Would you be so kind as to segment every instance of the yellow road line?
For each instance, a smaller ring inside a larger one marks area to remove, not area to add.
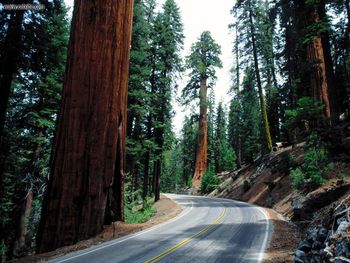
[[[184,246],[190,242],[195,238],[200,236],[207,232],[216,226],[216,224],[220,222],[222,220],[226,213],[226,208],[224,208],[224,209],[216,220],[211,223],[207,226],[203,228],[198,232],[186,239],[176,244],[172,247],[168,249],[162,253],[154,257],[149,260],[145,261],[145,263],[152,263],[157,262],[161,259],[177,250],[178,249]]]

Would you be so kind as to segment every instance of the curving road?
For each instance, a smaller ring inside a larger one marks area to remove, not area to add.
[[[83,250],[68,254],[64,256],[50,260],[49,262],[85,263],[96,262],[106,263],[127,262],[135,263],[140,262],[226,262],[260,263],[272,232],[271,224],[262,209],[242,202],[224,199],[168,194],[167,196],[182,206],[183,210],[181,214],[172,220],[146,230]]]

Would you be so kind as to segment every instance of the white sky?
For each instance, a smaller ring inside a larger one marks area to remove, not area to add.
[[[185,37],[184,46],[183,57],[189,54],[191,45],[197,40],[202,32],[206,30],[210,31],[215,41],[221,46],[222,50],[221,59],[223,63],[223,68],[216,71],[218,79],[216,86],[214,88],[215,92],[216,102],[223,101],[227,103],[230,99],[227,93],[231,84],[229,71],[233,61],[231,53],[232,47],[232,36],[227,26],[233,21],[233,17],[230,15],[230,11],[235,1],[233,0],[175,0],[181,11],[182,19],[184,26],[184,33]],[[176,134],[179,134],[182,126],[182,121],[185,115],[184,108],[174,103],[174,108],[176,113],[172,123]],[[186,76],[185,73],[180,84],[179,82],[179,89],[181,90],[186,83]],[[64,0],[68,6],[73,6],[74,0]],[[159,8],[164,2],[164,0],[158,0]],[[177,93],[180,95],[181,91]]]

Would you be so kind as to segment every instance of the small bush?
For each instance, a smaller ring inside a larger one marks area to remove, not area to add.
[[[155,210],[153,207],[153,199],[149,198],[146,200],[142,199],[142,189],[135,190],[137,191],[132,191],[131,182],[131,176],[127,173],[126,177],[124,197],[124,207],[125,219],[126,223],[133,224],[143,223],[147,221],[155,214]]]
[[[219,178],[216,175],[213,170],[209,168],[202,178],[201,188],[201,192],[204,193],[209,193],[216,189],[216,188],[221,182]]]
[[[236,167],[236,158],[235,151],[229,146],[225,146],[227,147],[223,147],[222,152],[222,166],[223,170],[227,170],[231,171],[235,169]]]
[[[290,174],[292,181],[292,187],[296,189],[301,189],[304,184],[305,178],[304,173],[300,170],[302,169],[297,168],[293,170],[291,170]]]
[[[136,224],[143,223],[149,220],[155,213],[156,212],[152,205],[148,202],[145,202],[143,206],[139,209],[138,210],[135,206],[133,209],[128,208],[130,207],[125,207],[125,219],[126,223],[132,224]]]
[[[316,122],[322,118],[322,112],[324,105],[318,101],[310,97],[301,97],[297,102],[297,107],[292,110],[286,110],[286,115],[285,128],[291,131],[295,129],[300,126],[304,126],[306,128],[303,124],[308,123],[310,131],[312,131]]]
[[[324,172],[328,170],[330,166],[326,161],[327,157],[327,152],[324,148],[317,135],[311,134],[309,137],[308,142],[306,146],[306,151],[303,164],[296,168],[290,170],[290,174],[292,181],[292,186],[297,189],[301,189],[305,184],[320,185],[324,184],[326,181],[323,176]]]

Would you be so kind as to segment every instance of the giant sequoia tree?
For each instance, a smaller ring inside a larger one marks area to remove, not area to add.
[[[324,1],[302,1],[299,5],[299,10],[304,12],[304,18],[302,21],[306,27],[306,33],[303,40],[306,46],[306,62],[308,63],[309,69],[307,72],[309,76],[309,91],[307,95],[323,103],[325,107],[324,112],[326,117],[331,117],[331,102],[329,96],[330,91],[334,93],[334,86],[333,80],[334,76],[333,67],[329,46],[328,25],[325,14],[325,5]]]
[[[125,131],[129,54],[132,19],[132,0],[113,0],[93,2],[79,0],[75,2],[65,81],[63,91],[62,105],[53,153],[51,172],[46,198],[44,202],[41,227],[39,234],[39,251],[48,251],[60,246],[72,244],[78,241],[92,236],[101,231],[104,223],[105,210],[113,209],[114,214],[123,220],[123,192]]]
[[[195,189],[199,189],[202,177],[206,171],[207,167],[207,91],[209,87],[213,87],[216,79],[216,73],[215,68],[222,67],[222,63],[219,57],[221,53],[221,48],[213,39],[209,31],[204,31],[200,36],[197,42],[192,45],[191,49],[191,53],[187,58],[187,67],[191,70],[190,75],[190,81],[183,90],[183,94],[184,102],[188,104],[190,101],[199,97],[200,110],[199,113],[198,140],[196,155],[195,169],[192,184]]]

